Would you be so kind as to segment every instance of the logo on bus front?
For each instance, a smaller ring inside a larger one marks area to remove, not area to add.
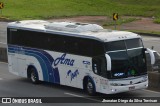
[[[63,54],[59,57],[54,60],[52,64],[52,67],[55,67],[60,64],[64,65],[73,66],[74,66],[74,61],[76,60],[67,58],[66,57],[67,54],[65,53]]]

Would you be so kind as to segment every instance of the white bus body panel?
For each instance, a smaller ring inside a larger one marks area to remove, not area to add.
[[[12,53],[8,53],[8,60],[9,72],[13,73],[13,74],[27,78],[27,69],[29,65],[33,65],[38,70],[39,80],[40,80],[44,81],[43,80],[42,70],[40,65],[36,58],[32,56],[28,56],[23,54]]]
[[[53,75],[54,73],[48,71],[48,69],[44,70],[43,71],[42,67],[47,67],[46,64],[54,69],[58,69],[58,73],[60,73],[55,75],[59,75],[58,77],[60,81],[59,84],[64,85],[71,86],[79,88],[83,88],[83,79],[85,75],[89,75],[94,72],[92,72],[92,63],[91,65],[92,60],[90,57],[80,56],[62,53],[57,52],[53,52],[44,50],[36,50],[39,51],[39,54],[35,54],[37,55],[37,57],[29,55],[26,55],[25,51],[29,52],[32,50],[25,50],[25,48],[23,52],[20,52],[16,51],[18,47],[14,46],[13,47],[9,47],[8,57],[9,69],[10,72],[16,75],[24,77],[27,77],[27,68],[30,66],[34,66],[38,72],[39,80],[51,82],[49,79],[49,77],[56,77]],[[51,56],[54,60],[51,64],[51,61],[49,64],[45,62],[51,58]],[[43,73],[45,70],[48,77],[49,76],[46,80],[45,78],[44,80]],[[60,59],[66,60],[66,63],[62,64],[60,63],[62,62]],[[15,51],[10,52],[10,48],[17,48],[13,50]],[[42,52],[44,52],[48,55],[44,55]],[[42,58],[40,54],[43,54],[43,56]],[[38,58],[42,59],[42,61],[38,61],[40,60]],[[45,58],[47,60],[44,60],[44,56]],[[36,51],[31,51],[34,52]],[[73,63],[73,67],[72,65]],[[15,53],[12,53],[13,52]],[[44,63],[41,63],[42,62]],[[54,65],[55,64],[57,65]]]
[[[134,85],[135,86],[134,90],[137,89],[146,88],[148,84],[148,78],[147,76],[137,77],[139,78],[134,77],[136,78],[117,80],[109,80],[93,73],[92,68],[92,58],[83,56],[78,56],[74,55],[48,51],[42,51],[46,53],[47,53],[54,59],[52,63],[50,63],[51,67],[57,69],[59,74],[54,74],[56,75],[60,75],[58,76],[59,80],[59,84],[83,89],[83,80],[85,76],[91,76],[89,77],[93,79],[95,85],[96,91],[97,92],[108,94],[111,94],[116,93],[129,91],[129,87],[133,86]],[[35,67],[38,73],[39,78],[40,79],[38,80],[51,82],[48,77],[48,79],[44,79],[43,74],[44,71],[48,71],[41,68],[43,67],[39,60],[33,56],[24,55],[26,54],[20,52],[16,53],[10,53],[9,51],[8,55],[9,69],[10,72],[19,76],[26,77],[27,77],[27,69],[29,65],[31,65]],[[127,85],[125,86],[111,86],[112,83],[121,84]],[[47,73],[47,77],[48,76],[55,77],[52,72]],[[45,56],[47,59],[43,61],[45,61],[50,60],[49,59],[46,54]],[[46,61],[43,65],[45,66]],[[66,62],[65,64],[64,60],[66,60]],[[144,81],[145,77],[147,79]],[[132,84],[129,83],[132,81]]]

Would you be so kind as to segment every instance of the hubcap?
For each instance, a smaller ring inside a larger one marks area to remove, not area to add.
[[[93,86],[91,82],[88,82],[87,87],[89,93],[92,93],[93,91]]]
[[[36,80],[36,76],[34,72],[32,72],[31,75],[31,79],[34,83]]]

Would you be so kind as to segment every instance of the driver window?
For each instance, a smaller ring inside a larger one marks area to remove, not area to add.
[[[106,75],[107,73],[106,68],[106,64],[104,56],[97,56],[99,57],[94,57],[92,60],[92,68],[94,73],[103,77],[108,77]]]
[[[95,58],[91,61],[93,61],[92,68],[93,68],[93,72],[96,74],[100,75],[101,73],[101,66],[100,68],[101,64],[101,60],[97,58]]]

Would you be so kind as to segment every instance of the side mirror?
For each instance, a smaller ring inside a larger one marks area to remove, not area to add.
[[[151,65],[155,64],[155,57],[153,52],[154,51],[148,48],[146,49],[149,54],[151,58]]]
[[[109,55],[107,54],[105,54],[105,55],[107,62],[107,71],[111,71],[111,59]]]

